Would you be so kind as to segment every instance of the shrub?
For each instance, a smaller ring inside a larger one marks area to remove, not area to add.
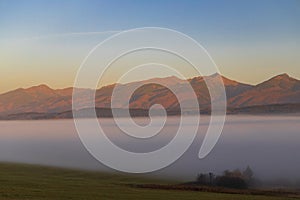
[[[221,187],[225,187],[239,189],[246,189],[248,187],[246,182],[243,178],[239,177],[225,176],[220,176],[218,177],[217,177],[216,181],[217,185]]]
[[[245,171],[241,172],[239,169],[231,171],[228,170],[224,171],[223,175],[219,176],[216,177],[213,173],[204,174],[202,173],[197,176],[197,178],[196,183],[200,185],[218,186],[223,187],[239,189],[244,189],[248,188],[249,185],[254,185],[253,172],[249,166],[248,166]]]

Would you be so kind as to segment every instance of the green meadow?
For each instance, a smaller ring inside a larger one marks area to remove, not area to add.
[[[169,199],[191,200],[193,199],[214,200],[218,199],[223,200],[238,200],[242,199],[265,200],[269,200],[290,199],[286,197],[279,197],[252,195],[212,193],[206,192],[165,189],[150,189],[134,187],[132,185],[162,184],[160,185],[177,184],[169,182],[156,180],[133,175],[115,174],[75,170],[41,166],[21,164],[4,163],[0,163],[0,200],[37,199],[83,199],[87,200],[92,199],[110,200],[117,199],[133,199],[131,200],[150,199],[162,200]]]

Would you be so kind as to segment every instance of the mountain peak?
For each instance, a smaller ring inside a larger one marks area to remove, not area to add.
[[[36,86],[31,87],[31,88],[40,89],[52,89],[47,85],[45,84],[41,84]],[[29,89],[30,89],[30,88],[29,87]]]
[[[53,90],[54,89],[52,89],[48,86],[45,84],[41,84],[36,86],[35,86],[25,89],[27,92],[38,92],[47,93],[51,92],[52,94]]]
[[[167,76],[169,77],[164,77],[154,78],[142,81],[144,83],[156,82],[167,85],[171,85],[179,83],[183,83],[185,81],[181,79],[176,76]]]
[[[279,75],[278,75],[267,80],[255,86],[255,87],[260,89],[261,90],[267,90],[265,89],[272,90],[287,90],[285,91],[294,90],[298,90],[300,82],[298,80],[291,77],[288,74],[284,73]]]
[[[215,73],[208,76],[210,77],[222,77],[222,75],[217,72]]]
[[[273,78],[274,79],[280,79],[278,80],[286,79],[290,79],[290,77],[287,73],[283,73],[283,74],[278,75]]]
[[[278,84],[278,82],[285,83],[291,83],[299,81],[291,77],[286,73],[282,73],[284,74],[281,74],[271,78],[268,80],[262,83],[274,82],[274,84]]]

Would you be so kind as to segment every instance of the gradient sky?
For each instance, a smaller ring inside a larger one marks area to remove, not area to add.
[[[0,81],[0,93],[21,87],[27,87],[44,83],[54,88],[59,88],[72,86],[77,71],[82,60],[91,48],[112,34],[112,32],[100,33],[91,33],[76,35],[70,33],[113,31],[124,30],[133,28],[154,26],[174,29],[184,33],[195,39],[205,47],[214,59],[222,74],[230,78],[243,82],[255,84],[280,73],[286,73],[300,80],[300,0],[254,0],[242,1],[238,0],[210,1],[191,0],[183,1],[166,0],[158,1],[135,0],[103,1],[70,1],[52,0],[46,1],[38,0],[34,1],[30,0],[24,1],[0,0]]]

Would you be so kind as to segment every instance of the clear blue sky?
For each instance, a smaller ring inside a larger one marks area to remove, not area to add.
[[[156,26],[174,29],[190,35],[206,47],[218,64],[222,73],[231,78],[250,83],[256,83],[281,72],[286,72],[295,77],[300,78],[300,0],[227,0],[221,1],[213,0],[209,1],[191,0],[184,1],[166,0],[151,1],[147,0],[118,0],[97,1],[53,0],[49,1],[37,0],[16,1],[12,0],[0,0],[0,41],[62,33],[116,30],[122,30],[139,27]],[[6,65],[4,72],[13,73]],[[0,63],[2,70],[8,62]],[[14,86],[0,89],[7,90],[18,85],[11,84]],[[68,86],[72,83],[64,83]],[[15,71],[19,69],[16,65]],[[31,83],[24,84],[29,86]]]
[[[122,0],[116,1],[112,0],[104,1],[67,0],[63,1],[59,0],[34,0],[19,1],[9,0],[0,0],[0,7],[1,11],[0,15],[1,37],[22,36],[31,36],[56,33],[110,30],[116,30],[147,26],[159,26],[171,28],[197,36],[197,34],[210,35],[217,36],[222,34],[224,38],[230,37],[233,40],[236,36],[239,39],[247,38],[247,40],[267,39],[271,34],[273,38],[290,37],[298,37],[300,32],[300,0],[253,0],[249,1],[231,0],[218,1],[214,0],[209,1],[193,0],[187,1],[165,0],[160,1],[132,0]]]

